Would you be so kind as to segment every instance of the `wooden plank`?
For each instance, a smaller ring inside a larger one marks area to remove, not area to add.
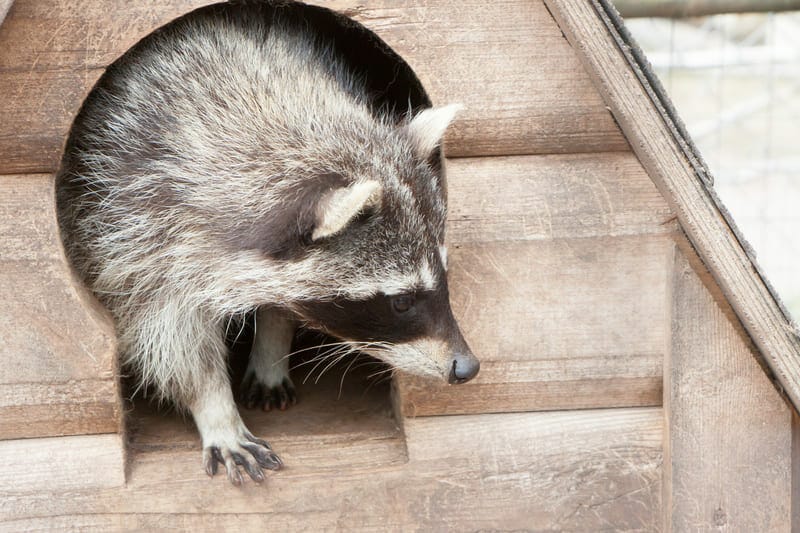
[[[674,121],[663,107],[664,95],[656,92],[645,78],[637,75],[643,67],[630,55],[629,46],[619,44],[622,40],[598,1],[576,3],[563,0],[545,0],[546,4],[578,54],[646,170],[675,212],[683,229],[758,348],[768,367],[796,409],[800,406],[800,332],[775,297],[712,190],[704,185],[694,151],[679,131]],[[628,57],[619,47],[626,47]]]
[[[298,403],[285,412],[264,412],[259,409],[239,409],[245,424],[256,435],[265,437],[287,463],[302,464],[319,472],[341,468],[382,468],[406,463],[407,455],[402,433],[393,417],[388,380],[376,382],[368,377],[375,369],[363,356],[359,359],[349,358],[327,367],[327,362],[314,370],[314,364],[295,363],[292,374],[297,389]],[[163,413],[143,401],[137,401],[126,426],[134,464],[131,475],[136,476],[136,469],[171,461],[171,454],[178,448],[192,453],[186,457],[199,467],[200,438],[190,418],[176,413]],[[342,448],[334,457],[330,455],[331,449],[338,446]]]
[[[405,416],[623,406],[661,405],[662,358],[665,345],[668,263],[673,241],[666,235],[648,235],[627,237],[478,243],[451,246],[449,279],[453,309],[464,335],[482,364],[481,372],[471,382],[454,387],[435,381],[403,375],[398,380],[399,406]]]
[[[376,32],[413,67],[436,103],[460,102],[466,106],[446,138],[447,149],[452,156],[628,150],[628,146],[574,54],[540,1],[505,0],[488,4],[480,0],[425,2],[414,0],[369,2],[368,6],[355,0],[318,0],[318,4],[343,12]],[[210,2],[203,0],[173,0],[146,4],[121,0],[99,3],[93,0],[18,0],[0,31],[0,94],[4,95],[0,110],[0,173],[54,172],[69,125],[82,99],[106,67],[143,36],[179,15]]]
[[[681,252],[676,255],[672,305],[672,346],[665,363],[665,414],[667,426],[665,448],[665,530],[679,531],[728,529],[734,531],[789,531],[791,527],[791,459],[792,449],[791,410],[776,392],[756,361],[752,344],[731,313],[720,294],[712,294]],[[706,284],[714,284],[708,272],[701,272]]]
[[[328,442],[325,437],[296,442],[273,439],[276,449],[291,459],[283,471],[270,474],[262,487],[248,482],[239,490],[220,477],[209,480],[200,467],[199,450],[176,447],[155,461],[145,460],[146,452],[135,455],[127,485],[122,487],[97,490],[49,491],[45,485],[39,493],[26,495],[24,501],[12,492],[0,493],[0,528],[56,527],[69,517],[106,530],[117,530],[117,524],[138,524],[147,529],[165,525],[206,529],[225,524],[225,529],[240,529],[260,523],[283,529],[355,529],[406,530],[410,529],[657,530],[660,507],[662,412],[656,408],[554,413],[530,413],[420,419],[407,422],[409,460],[406,464],[364,468],[348,463],[348,447],[340,442]],[[299,459],[311,456],[319,458],[311,465]],[[375,440],[373,450],[382,444]]]
[[[0,176],[0,240],[3,244],[0,266],[0,351],[4,367],[13,371],[0,373],[0,439],[91,433],[110,433],[119,429],[121,415],[116,374],[115,338],[111,322],[81,287],[74,283],[60,242],[55,214],[52,176],[31,176]]]
[[[123,486],[125,478],[124,446],[120,434],[105,434],[11,440],[0,441],[0,462],[3,466],[3,480],[0,484],[0,493],[13,493],[18,496],[45,491],[59,492],[73,490],[88,490]]]
[[[666,233],[675,231],[676,224],[673,213],[631,151],[601,154],[580,154],[449,159],[447,165],[449,194],[448,241],[457,244],[479,242],[560,238],[577,238],[633,235],[645,233]]]
[[[669,231],[669,211],[630,153],[595,156],[571,155],[452,160],[451,193],[455,209],[450,218],[450,240],[476,242],[500,239],[537,239],[574,234],[581,236]],[[11,437],[114,432],[118,426],[118,411],[110,372],[105,375],[106,383],[91,379],[91,374],[66,373],[57,361],[38,355],[25,364],[38,366],[0,390],[0,435]],[[655,352],[631,355],[617,354],[584,362],[574,360],[569,373],[557,370],[565,365],[561,359],[535,361],[530,382],[513,384],[493,394],[506,398],[526,394],[529,399],[516,405],[544,408],[555,406],[596,407],[609,406],[606,396],[595,391],[611,391],[616,400],[609,405],[655,405],[660,401],[660,376]],[[30,235],[12,228],[3,234],[16,259],[6,272],[26,281],[31,288],[17,296],[30,301],[41,301],[41,294],[56,294],[58,289],[27,278],[29,272],[41,269],[42,260],[62,264],[61,246],[54,229],[47,241],[31,247]],[[51,207],[43,210],[34,207],[41,202],[37,195],[51,195],[49,182],[32,188],[6,179],[21,191],[4,218],[34,228],[53,226]],[[485,203],[491,184],[502,178],[506,186],[492,203]],[[460,403],[459,396],[448,397],[446,388],[423,392],[439,395],[441,402]],[[81,344],[71,337],[51,353],[56,355]],[[486,383],[503,383],[504,366],[494,366],[494,376]],[[54,283],[70,287],[66,267]],[[554,371],[561,374],[553,383],[537,380],[536,376],[552,375]],[[29,330],[20,329],[17,346],[29,339]],[[532,211],[547,213],[533,221],[527,218]],[[486,361],[483,372],[487,377],[492,370],[492,361]],[[86,345],[87,357],[99,348]],[[454,248],[454,261],[465,253]],[[575,387],[586,393],[573,395]],[[62,315],[72,316],[65,306]],[[105,362],[112,369],[113,357]],[[27,384],[42,380],[46,385]],[[478,407],[473,406],[462,412],[472,412]],[[517,220],[518,224],[508,224],[507,219]],[[615,369],[619,374],[609,374],[608,369]],[[77,335],[81,328],[69,328]]]
[[[764,12],[791,11],[800,9],[800,1],[796,0],[614,0],[614,6],[624,18],[645,17],[686,18],[731,13]]]
[[[57,378],[46,378],[36,383],[37,374],[24,378],[31,381],[0,384],[0,438],[36,437],[54,435],[74,435],[117,432],[120,428],[120,413],[116,399],[119,393],[115,379],[87,379],[68,381],[61,381],[69,378],[69,372],[65,371]]]
[[[574,530],[586,531],[657,530],[660,510],[661,448],[652,440],[662,436],[662,410],[653,408],[440,417],[429,417],[405,420],[404,427],[407,436],[410,465],[447,465],[445,472],[431,472],[432,477],[449,488],[443,496],[432,501],[418,512],[436,514],[441,503],[464,497],[482,501],[479,506],[464,505],[457,513],[461,527],[501,529],[516,528],[535,531]]]
[[[791,498],[792,506],[792,531],[800,531],[800,415],[794,410],[792,413],[792,494]]]

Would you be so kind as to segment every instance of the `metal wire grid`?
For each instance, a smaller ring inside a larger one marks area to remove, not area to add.
[[[717,191],[755,251],[767,275],[795,317],[800,317],[800,139],[800,12],[719,15],[693,19],[633,19],[625,22],[656,70],[693,138],[715,177]]]

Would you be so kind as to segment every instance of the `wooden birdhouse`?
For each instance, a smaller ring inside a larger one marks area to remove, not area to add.
[[[787,531],[800,529],[800,336],[715,193],[712,178],[657,79],[608,0],[429,0],[320,0],[313,3],[356,21],[378,36],[397,55],[384,58],[400,78],[388,81],[398,96],[465,105],[445,140],[449,194],[449,280],[454,311],[482,367],[476,379],[457,388],[404,375],[369,387],[361,373],[329,373],[314,386],[315,375],[300,389],[300,403],[286,412],[242,413],[251,429],[270,441],[288,466],[259,485],[230,486],[224,479],[206,477],[201,465],[199,439],[190,421],[145,404],[123,402],[114,327],[107,313],[77,279],[65,257],[55,216],[53,179],[70,125],[88,92],[107,67],[152,30],[211,2],[199,0],[132,2],[122,0],[14,0],[0,28],[0,330],[0,530],[304,529],[674,530]],[[354,55],[377,43],[353,41]]]

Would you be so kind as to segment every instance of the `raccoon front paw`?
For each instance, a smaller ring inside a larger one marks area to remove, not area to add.
[[[259,407],[265,411],[271,411],[274,407],[284,411],[288,406],[297,404],[297,398],[296,391],[292,380],[288,376],[284,377],[278,384],[272,385],[268,385],[264,383],[253,373],[247,375],[243,381],[239,397],[239,401],[249,409]]]
[[[214,476],[217,472],[219,464],[225,465],[229,481],[235,486],[239,486],[244,482],[239,466],[257,483],[263,482],[265,478],[262,468],[277,470],[282,467],[282,461],[272,450],[267,442],[248,433],[244,436],[246,440],[229,445],[217,443],[204,446],[203,453],[203,459],[205,470],[209,476]]]

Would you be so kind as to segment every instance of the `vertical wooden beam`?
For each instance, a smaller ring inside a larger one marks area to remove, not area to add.
[[[733,531],[789,531],[791,527],[791,510],[792,412],[773,387],[754,357],[754,347],[697,258],[693,257],[693,266],[701,270],[699,276],[683,252],[677,251],[674,264],[672,306],[672,344],[665,361],[665,409],[664,531],[701,531],[722,529]]]
[[[792,424],[792,522],[792,531],[800,532],[800,415],[793,411]]]

